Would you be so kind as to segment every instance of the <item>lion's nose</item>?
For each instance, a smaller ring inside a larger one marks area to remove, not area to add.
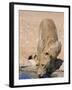
[[[39,78],[43,78],[43,75],[42,77],[40,73],[38,76]]]
[[[39,73],[38,77],[41,78],[41,75]]]

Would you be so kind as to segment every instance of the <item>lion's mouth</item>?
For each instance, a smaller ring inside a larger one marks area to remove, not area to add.
[[[39,78],[45,78],[41,75],[38,75]]]

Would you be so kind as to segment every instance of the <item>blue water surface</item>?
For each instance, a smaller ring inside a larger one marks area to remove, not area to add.
[[[27,75],[29,74],[22,73],[19,75],[19,79],[31,79],[31,76]]]
[[[31,74],[27,72],[24,72],[19,74],[19,79],[30,79],[34,78],[34,75]],[[45,74],[43,77],[44,78],[48,78],[48,75]],[[37,78],[38,78],[38,77],[37,76]]]

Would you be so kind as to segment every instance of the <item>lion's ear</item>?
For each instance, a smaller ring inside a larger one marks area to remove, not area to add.
[[[56,58],[59,54],[61,50],[61,45],[62,47],[61,42],[57,42],[59,41],[56,42],[52,45],[50,47],[48,51],[50,55],[54,58]]]
[[[32,55],[31,54],[28,58],[28,60],[32,59]]]

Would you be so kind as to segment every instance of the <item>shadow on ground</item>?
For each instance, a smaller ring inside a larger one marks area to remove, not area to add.
[[[47,69],[46,74],[48,77],[53,77],[53,75],[52,75],[54,72],[59,72],[55,74],[58,74],[55,76],[59,76],[58,73],[60,72],[61,74],[61,71],[59,71],[60,66],[62,65],[63,61],[62,59],[54,59],[56,60],[51,60],[50,64]],[[57,70],[58,71],[56,71],[56,70]]]

